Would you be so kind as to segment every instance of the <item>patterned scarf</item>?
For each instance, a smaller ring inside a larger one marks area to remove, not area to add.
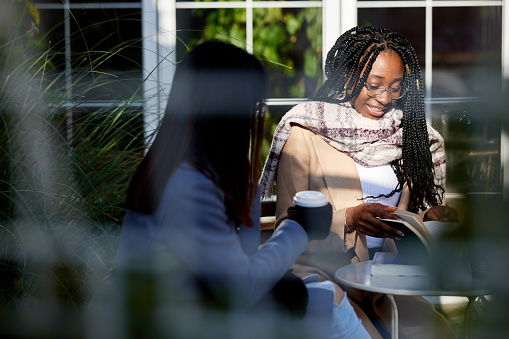
[[[378,120],[370,119],[362,116],[348,103],[338,104],[316,101],[307,101],[295,106],[283,116],[275,131],[270,149],[260,181],[262,192],[262,198],[270,198],[280,155],[285,144],[290,134],[292,123],[300,125],[321,136],[329,145],[346,154],[359,164],[366,167],[372,167],[387,164],[402,157],[402,134],[401,121],[404,113],[399,109],[393,107]],[[428,132],[430,143],[430,149],[434,167],[435,183],[445,188],[445,159],[444,140],[437,131],[428,125]]]

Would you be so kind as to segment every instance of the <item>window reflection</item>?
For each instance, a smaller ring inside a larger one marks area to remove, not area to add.
[[[427,93],[427,105],[433,127],[439,131],[445,139],[447,163],[447,192],[501,192],[500,127],[500,113],[492,110],[490,115],[486,113],[486,106],[493,94],[499,92],[501,87],[501,7],[437,7],[433,9],[432,43],[432,66],[431,93]],[[424,74],[425,70],[425,7],[419,8],[362,8],[358,10],[358,23],[364,25],[382,25],[405,35],[415,48]]]
[[[141,77],[141,13],[128,9],[83,9],[72,12],[76,20],[71,20],[71,64],[80,70],[74,73],[76,81],[84,87],[77,94],[84,100],[119,100],[130,98],[142,84]],[[85,74],[81,69],[86,69]],[[94,72],[89,71],[93,68]]]
[[[269,75],[269,98],[301,98],[313,96],[323,82],[322,47],[322,20],[321,9],[317,8],[300,9],[290,8],[260,8],[254,10],[254,54],[263,61]]]
[[[323,81],[322,68],[322,21],[321,8],[308,8],[304,9],[288,8],[254,8],[253,13],[253,52],[264,64],[267,70],[269,78],[268,85],[268,97],[277,98],[300,98],[313,96]],[[246,48],[246,9],[183,9],[177,11],[177,36],[179,41],[177,45],[177,60],[181,60],[187,50],[200,42],[214,38],[228,41],[242,48]]]
[[[413,46],[417,55],[421,68],[424,68],[425,52],[425,8],[360,8],[358,11],[358,21],[359,25],[368,26],[383,26],[393,31],[403,34]],[[397,21],[393,19],[397,17]]]
[[[446,145],[447,177],[447,193],[482,192],[497,192],[501,190],[500,138],[501,132],[499,120],[499,112],[493,111],[486,113],[486,109],[491,104],[483,100],[466,100],[454,102],[432,103],[433,117],[433,127],[439,131],[444,138]]]
[[[482,97],[490,92],[495,88],[500,88],[501,66],[501,35],[502,31],[501,12],[501,7],[461,7],[457,8],[434,8],[433,13],[433,78],[432,97]]]
[[[177,10],[177,38],[178,40],[176,48],[177,52],[177,60],[181,60],[188,51],[201,42],[212,39],[217,39],[227,41],[241,48],[246,48],[246,10],[237,8],[236,9],[222,8],[217,9],[181,9]]]

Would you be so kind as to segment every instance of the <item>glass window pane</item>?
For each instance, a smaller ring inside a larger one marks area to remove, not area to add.
[[[461,7],[457,8],[434,8],[433,13],[433,78],[432,97],[478,97],[488,93],[494,88],[500,89],[501,67],[501,38],[502,30],[501,7]]]
[[[48,51],[47,56],[48,66],[45,70],[43,80],[47,87],[49,92],[54,93],[63,90],[65,81],[65,45],[66,47],[64,24],[64,11],[60,10],[39,10],[40,17],[39,34],[44,42],[41,46],[41,51]]]
[[[422,73],[423,81],[426,81],[425,76],[425,8],[365,8],[367,9],[358,8],[358,24],[364,26],[384,26],[392,31],[400,33],[405,36],[412,45],[416,53]],[[398,21],[393,19],[398,17]]]
[[[323,82],[322,51],[322,13],[321,8],[298,9],[292,8],[261,8],[253,10],[254,24],[254,54],[265,64],[269,77],[268,96],[274,98],[301,98],[313,96],[318,88]]]
[[[189,49],[206,40],[217,39],[227,41],[242,48],[246,49],[246,9],[182,9],[177,11],[177,61],[182,59]]]
[[[141,5],[141,0],[109,0],[105,1],[99,0],[70,0],[70,3],[99,3],[97,4],[106,3],[140,3]],[[33,0],[32,2],[36,5],[39,3],[53,3],[60,4],[64,5],[62,0]]]
[[[433,127],[439,131],[444,138],[446,146],[447,180],[447,192],[451,193],[456,192],[460,193],[469,192],[499,192],[501,187],[500,140],[501,131],[497,113],[489,114],[480,114],[487,111],[487,103],[483,101],[466,101],[462,102],[437,103],[432,105],[433,117]]]
[[[70,3],[114,3],[141,3],[141,0],[70,0]],[[62,0],[61,0],[58,2],[62,3]]]
[[[209,0],[193,0],[195,1],[191,0],[176,0],[176,2],[210,2],[208,3],[212,2],[229,1],[246,1],[244,0],[211,0],[213,1]]]
[[[364,26],[383,26],[391,30],[402,34],[407,38],[414,48],[418,58],[421,67],[424,67],[425,51],[425,8],[360,8],[358,11],[358,24]]]
[[[83,9],[73,12],[74,16],[71,20],[71,59],[74,85],[73,92],[77,100],[118,100],[130,98],[142,84],[141,73],[142,68],[141,61],[141,13],[128,9]]]
[[[449,192],[497,192],[501,190],[500,139],[501,132],[499,119],[500,112],[486,107],[490,104],[489,98],[501,89],[501,35],[502,31],[500,7],[461,7],[457,8],[435,8],[433,12],[433,73],[432,94],[435,102],[445,102],[432,105],[432,125],[444,136],[447,150],[447,186]]]
[[[253,53],[264,63],[269,75],[269,89],[268,96],[276,98],[287,97],[299,98],[312,96],[323,81],[321,57],[322,35],[321,8],[302,9],[288,8],[260,8],[253,10]],[[246,22],[245,9],[185,9],[177,11],[177,35],[178,39],[177,50],[177,60],[181,60],[187,50],[202,41],[214,38],[228,41],[242,48],[246,48]]]

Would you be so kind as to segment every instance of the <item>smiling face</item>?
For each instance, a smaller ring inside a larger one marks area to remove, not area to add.
[[[377,87],[383,85],[386,89],[398,87],[403,84],[404,69],[404,65],[399,55],[392,51],[383,51],[378,56],[373,65],[370,73],[366,81],[367,84]],[[398,99],[392,99],[387,91],[375,97],[369,97],[365,86],[359,94],[359,95],[350,102],[357,112],[363,116],[372,119],[378,120],[393,106],[397,103]]]

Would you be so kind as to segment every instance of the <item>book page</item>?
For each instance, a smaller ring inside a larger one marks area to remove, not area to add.
[[[416,214],[411,212],[405,211],[399,209],[393,213],[399,216],[399,217],[413,225],[416,230],[426,239],[431,243],[433,238],[432,239],[431,235],[428,230],[425,226],[420,217]]]
[[[395,242],[399,252],[404,252],[409,254],[414,251],[416,256],[422,255],[426,253],[431,253],[432,242],[433,240],[429,234],[425,226],[417,225],[415,223],[411,224],[411,220],[407,221],[396,220],[390,219],[379,219],[389,225],[395,228],[402,230],[405,234],[401,240]],[[424,228],[425,232],[422,231]]]
[[[434,221],[425,221],[424,224],[429,232],[434,241],[436,241],[445,234],[446,234],[453,231],[453,230],[459,226],[459,223],[448,222]]]
[[[424,258],[419,258],[420,260],[416,261],[409,257],[400,253],[392,252],[376,252],[370,267],[370,274],[373,276],[426,276],[427,274]]]

